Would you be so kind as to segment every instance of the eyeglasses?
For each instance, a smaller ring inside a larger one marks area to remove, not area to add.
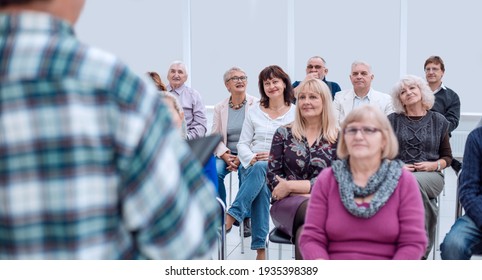
[[[429,68],[425,68],[425,71],[426,73],[431,72],[437,72],[441,70],[440,68],[432,67],[433,68],[427,67]]]
[[[363,135],[372,135],[376,133],[377,132],[381,131],[380,129],[373,127],[363,127],[359,128],[355,127],[348,127],[344,129],[344,131],[345,135],[354,136],[360,131],[362,134]]]
[[[307,69],[313,69],[314,68],[318,70],[324,67],[320,65],[307,65]]]
[[[231,80],[236,82],[241,81],[245,82],[247,80],[247,76],[243,76],[237,77],[239,76],[234,76],[227,80],[227,82],[231,81]]]

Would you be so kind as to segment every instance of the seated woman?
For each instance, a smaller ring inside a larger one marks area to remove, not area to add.
[[[160,76],[157,72],[147,72],[147,75],[151,78],[155,85],[158,89],[160,91],[167,91],[167,88],[163,82]]]
[[[304,222],[309,195],[316,178],[323,169],[331,165],[332,160],[336,159],[336,141],[338,136],[337,123],[334,115],[330,90],[324,82],[318,79],[310,79],[302,82],[298,87],[298,95],[295,119],[293,123],[278,128],[273,138],[268,165],[268,171],[267,178],[269,187],[272,193],[271,217],[276,227],[291,237],[295,245],[296,259],[302,259],[298,244],[299,238]]]
[[[236,221],[240,223],[250,214],[252,235],[251,250],[257,250],[257,259],[265,259],[265,243],[269,228],[269,190],[266,184],[267,162],[273,136],[277,128],[293,121],[295,113],[295,106],[291,104],[292,96],[292,90],[290,78],[279,66],[273,65],[265,68],[260,72],[258,84],[261,97],[259,103],[251,108],[248,112],[245,119],[237,147],[239,160],[241,164],[238,169],[241,176],[241,184],[236,197],[227,213],[226,222],[226,229],[228,233]]]
[[[444,186],[444,175],[441,171],[451,164],[452,156],[448,132],[449,124],[445,117],[439,113],[430,110],[434,103],[434,95],[424,80],[418,76],[409,75],[398,81],[392,92],[392,100],[395,113],[388,116],[394,131],[397,136],[400,148],[398,158],[405,163],[405,168],[413,173],[419,185],[425,209],[425,226],[429,243],[423,258],[427,258],[432,248],[435,237],[438,210],[435,200],[442,191]]]
[[[178,129],[181,134],[183,138],[186,138],[186,128],[183,109],[182,109],[181,105],[175,96],[169,92],[165,91],[161,91],[160,94],[164,100],[170,112],[173,122]],[[215,157],[211,155],[211,158],[204,164],[203,169],[203,173],[214,185],[216,192],[218,192],[218,184],[216,168],[216,164]]]
[[[394,159],[398,152],[398,143],[386,116],[377,108],[370,105],[363,105],[350,112],[342,124],[337,153],[339,160],[334,161],[331,167],[323,169],[313,187],[308,206],[304,228],[300,238],[300,248],[304,259],[420,259],[425,251],[427,240],[424,228],[424,210],[417,182],[411,172],[403,168],[403,162]]]
[[[225,72],[223,77],[226,88],[229,93],[229,97],[215,105],[211,133],[217,133],[223,136],[222,141],[215,150],[217,175],[218,179],[218,190],[219,196],[226,205],[226,190],[224,182],[225,178],[230,172],[237,171],[240,163],[237,153],[237,146],[245,117],[248,111],[260,99],[247,94],[248,77],[246,75],[245,71],[238,67],[232,67]],[[250,224],[249,219],[244,219],[244,236],[247,237],[251,235]],[[240,173],[238,172],[239,185],[241,186]]]

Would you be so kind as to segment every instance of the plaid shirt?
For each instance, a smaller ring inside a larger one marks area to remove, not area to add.
[[[171,123],[168,111],[155,91],[113,56],[80,43],[75,37],[71,25],[45,14],[28,12],[17,15],[0,14],[0,259],[7,259],[191,259],[209,255],[216,240],[219,217],[213,186],[202,176],[202,167],[192,157],[187,146]]]

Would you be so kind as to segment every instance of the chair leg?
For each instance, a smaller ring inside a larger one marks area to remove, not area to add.
[[[432,255],[433,253],[433,260],[437,259],[436,258],[436,253],[440,251],[439,239],[440,229],[440,218],[441,200],[441,196],[440,194],[437,198],[437,219],[436,230],[434,238],[433,250]]]
[[[217,196],[217,201],[220,207],[221,217],[221,225],[220,236],[218,240],[218,260],[222,260],[226,259],[227,252],[226,243],[226,235],[225,220],[226,210],[224,202],[218,197]]]
[[[241,254],[244,254],[244,221],[240,222],[240,227],[239,225],[240,230],[239,232],[241,246]]]
[[[232,172],[230,172],[229,175],[229,206],[233,205],[232,204]]]
[[[269,260],[270,259],[269,254],[269,234],[266,238],[266,243],[265,241],[266,247],[265,245],[266,249],[265,253],[266,255],[266,260]]]

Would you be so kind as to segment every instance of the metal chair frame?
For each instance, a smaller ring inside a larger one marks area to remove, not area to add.
[[[227,253],[226,255],[227,250],[226,245],[226,233],[225,222],[226,208],[224,202],[218,197],[216,197],[216,199],[220,208],[221,212],[221,227],[218,240],[218,259],[221,260],[225,260]]]
[[[266,239],[266,259],[269,260],[269,243],[277,243],[278,245],[278,259],[281,260],[282,258],[282,245],[284,244],[288,245],[292,245],[292,258],[294,258],[294,245],[291,241],[291,238],[276,228],[273,228],[269,233]]]

